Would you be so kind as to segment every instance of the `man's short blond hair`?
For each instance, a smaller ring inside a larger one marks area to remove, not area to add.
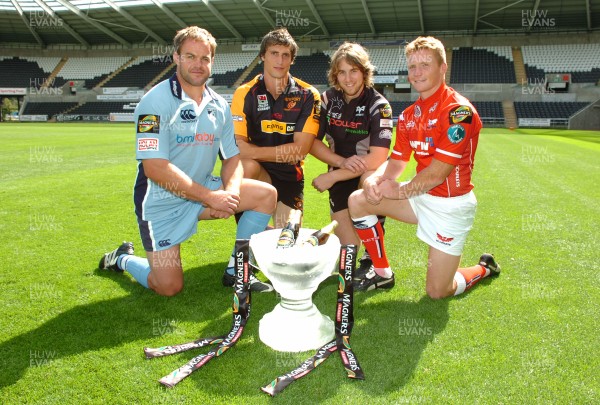
[[[344,60],[349,64],[359,69],[363,74],[365,87],[373,87],[373,77],[375,68],[370,61],[368,52],[360,44],[354,43],[346,42],[341,45],[332,56],[328,73],[328,80],[330,85],[338,89],[339,89],[339,83],[337,77],[339,70],[338,65],[340,61]]]
[[[217,45],[216,41],[212,34],[205,29],[195,26],[191,26],[182,29],[177,32],[174,38],[173,43],[174,51],[178,54],[180,54],[180,49],[184,41],[188,39],[197,40],[208,43],[211,49],[211,57],[214,58]]]
[[[415,52],[422,50],[429,50],[433,51],[440,65],[446,63],[446,55],[445,48],[441,41],[436,38],[431,36],[424,37],[420,36],[405,46],[405,55],[408,62],[409,56]]]

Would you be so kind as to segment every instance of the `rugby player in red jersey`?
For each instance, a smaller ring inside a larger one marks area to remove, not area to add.
[[[363,188],[350,195],[349,208],[355,229],[374,262],[371,270],[360,280],[355,282],[355,289],[362,291],[393,287],[395,282],[385,251],[383,233],[376,215],[392,217],[404,222],[417,225],[417,237],[429,245],[429,256],[426,279],[426,292],[433,300],[460,294],[485,277],[499,275],[500,268],[492,254],[482,254],[478,265],[466,268],[459,268],[462,252],[468,234],[473,225],[477,201],[472,190],[471,178],[480,130],[482,126],[478,113],[467,99],[445,84],[446,58],[443,44],[434,37],[419,37],[405,47],[409,82],[419,94],[418,100],[403,111],[398,120],[396,141],[389,159],[363,182]],[[406,167],[412,153],[417,161],[417,174],[410,181],[400,183],[396,181]]]

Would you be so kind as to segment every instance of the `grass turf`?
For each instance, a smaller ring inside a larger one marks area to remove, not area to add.
[[[504,271],[498,279],[484,281],[462,297],[433,301],[424,295],[426,248],[416,237],[414,227],[388,220],[386,242],[397,280],[394,290],[355,295],[355,326],[351,343],[366,373],[366,381],[348,381],[336,355],[272,400],[258,388],[292,369],[313,353],[276,353],[258,339],[258,321],[277,304],[276,294],[255,294],[249,326],[236,346],[172,389],[164,389],[156,381],[207,348],[147,361],[141,349],[183,342],[228,331],[231,324],[231,290],[221,287],[220,277],[233,244],[234,220],[201,222],[198,234],[181,246],[186,285],[180,296],[164,298],[142,288],[127,275],[105,274],[96,269],[100,256],[124,240],[133,240],[142,251],[130,196],[136,167],[131,124],[0,124],[1,233],[4,247],[0,251],[0,359],[0,403],[374,403],[596,403],[599,396],[599,341],[596,323],[599,314],[598,261],[600,133],[583,131],[485,129],[481,136],[473,180],[480,207],[461,262],[471,266],[485,250],[494,252]],[[307,177],[305,226],[317,228],[329,221],[327,194],[320,194],[310,187],[310,181],[325,168],[309,156],[306,166]],[[320,310],[333,318],[337,283],[334,276],[323,283],[313,297]]]

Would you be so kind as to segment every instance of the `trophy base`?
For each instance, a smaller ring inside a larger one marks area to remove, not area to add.
[[[313,303],[308,309],[302,310],[294,310],[286,309],[279,304],[275,306],[274,310],[264,315],[259,324],[259,334],[260,340],[268,346],[277,351],[288,352],[301,352],[317,349],[334,339],[335,335],[334,328],[334,323],[328,316],[321,314]]]

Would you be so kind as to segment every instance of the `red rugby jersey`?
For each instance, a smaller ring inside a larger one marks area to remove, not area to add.
[[[417,173],[427,167],[433,158],[456,166],[444,182],[429,191],[430,196],[449,197],[459,196],[467,193],[473,189],[471,178],[474,165],[474,159],[482,123],[476,110],[468,100],[450,87],[443,84],[436,92],[425,100],[419,99],[413,104],[405,109],[399,117],[396,136],[396,141],[390,157],[398,160],[409,161],[412,152],[417,162]]]

